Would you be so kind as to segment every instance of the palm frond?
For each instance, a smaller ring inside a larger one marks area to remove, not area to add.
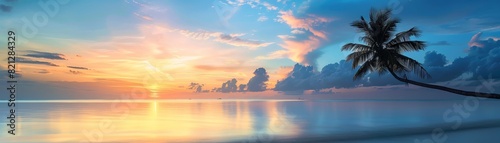
[[[405,41],[409,41],[411,39],[409,38],[413,36],[417,37],[420,36],[421,31],[415,27],[412,28],[406,31],[401,32],[395,35],[395,37],[386,44],[391,45],[393,45],[397,43]]]
[[[375,66],[373,65],[377,62],[373,62],[376,60],[371,60],[369,61],[368,61],[361,65],[361,66],[355,74],[353,78],[353,80],[357,80],[361,78],[369,72],[367,71],[369,71]]]
[[[371,59],[374,54],[374,52],[372,51],[357,51],[348,55],[346,60],[348,61],[352,60],[353,61],[352,66],[353,69],[359,65],[360,63],[364,63],[369,60]]]
[[[431,78],[430,74],[425,70],[419,62],[406,56],[399,54],[398,54],[396,58],[397,58],[399,62],[403,65],[410,71],[412,71],[421,78]]]
[[[364,42],[365,44],[370,45],[376,45],[376,42],[374,38],[372,37],[374,36],[366,35],[361,37],[360,36],[360,40]]]
[[[367,51],[372,49],[371,47],[366,45],[354,43],[349,43],[347,44],[343,46],[342,45],[341,51]]]
[[[385,9],[378,11],[376,15],[375,23],[381,27],[389,20],[391,15],[392,15],[392,10],[390,9]]]
[[[397,18],[393,18],[388,20],[387,21],[384,25],[384,27],[382,31],[384,32],[382,41],[389,41],[389,40],[393,35],[394,31],[395,32],[397,25],[400,21],[401,20]]]
[[[359,32],[364,32],[364,33],[369,35],[369,33],[371,30],[371,29],[367,23],[362,16],[361,16],[360,20],[355,21],[351,23],[351,26],[356,27]]]
[[[413,72],[422,78],[427,78],[431,77],[418,61],[405,56],[401,54],[403,52],[424,50],[426,45],[424,41],[411,40],[410,37],[418,37],[420,34],[420,30],[414,27],[406,31],[394,34],[398,23],[400,23],[400,19],[391,17],[392,11],[389,9],[379,10],[371,9],[369,17],[369,22],[365,21],[364,17],[354,22],[350,25],[354,27],[360,32],[364,32],[365,35],[359,38],[364,44],[348,43],[341,48],[342,51],[354,51],[345,58],[352,63],[352,68],[360,67],[354,76],[354,80],[361,78],[366,75],[369,71],[376,72],[383,74],[389,71],[400,73]]]

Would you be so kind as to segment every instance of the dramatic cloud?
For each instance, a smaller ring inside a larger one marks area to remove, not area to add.
[[[313,71],[313,67],[311,66],[304,66],[299,64],[295,64],[292,71],[288,74],[288,77],[282,80],[277,82],[275,86],[275,90],[282,91],[283,91],[306,90],[311,89],[310,85],[317,84],[315,83],[310,83],[310,81],[311,77],[315,75]]]
[[[452,5],[447,1],[419,0],[418,1],[410,0],[391,0],[383,2],[379,1],[353,0],[351,1],[339,0],[332,0],[328,1],[311,1],[307,3],[303,3],[301,7],[307,7],[303,11],[303,13],[312,14],[320,16],[334,16],[340,19],[335,31],[338,34],[351,29],[344,29],[351,22],[356,19],[359,19],[359,16],[368,14],[371,7],[379,8],[388,7],[394,9],[394,14],[398,17],[402,18],[403,22],[402,25],[409,26],[414,26],[417,24],[424,31],[428,31],[434,33],[448,33],[446,34],[466,33],[478,31],[490,31],[500,29],[500,15],[494,13],[499,13],[497,6],[498,1],[494,0],[484,0],[480,2],[470,1],[465,0],[455,1]],[[421,11],[424,6],[427,11]],[[432,3],[432,7],[428,5]]]
[[[275,90],[282,91],[292,91],[313,90],[317,90],[334,87],[339,88],[348,88],[357,86],[361,84],[359,81],[353,81],[352,78],[355,73],[351,68],[353,63],[343,60],[338,63],[333,64],[329,64],[322,68],[321,72],[315,72],[313,66],[307,66],[296,64],[286,78],[280,81],[276,85]]]
[[[83,70],[90,70],[90,69],[85,67],[71,66],[66,66],[69,68]]]
[[[277,36],[283,40],[284,40],[282,44],[280,44],[281,47],[285,49],[286,50],[281,50],[275,51],[265,56],[258,56],[257,59],[264,59],[262,60],[275,59],[283,58],[287,57],[291,59],[292,61],[297,62],[302,64],[316,66],[317,64],[317,59],[324,53],[319,50],[321,42],[318,38],[313,36],[309,36],[308,39],[303,40],[299,40],[294,37],[295,36],[285,35],[279,35]]]
[[[319,56],[320,53],[315,52],[320,46],[320,41],[317,37],[310,36],[308,39],[304,40],[298,40],[282,39],[284,40],[283,44],[279,45],[285,49],[286,49],[289,58],[293,61],[309,65],[316,65],[316,61]],[[313,53],[313,56],[309,55]]]
[[[222,83],[221,87],[217,88],[213,88],[212,91],[213,92],[220,92],[224,93],[237,92],[245,92],[246,85],[244,84],[237,85],[237,81],[234,77],[233,79],[227,81],[223,83]]]
[[[299,17],[293,14],[293,12],[289,10],[290,11],[280,11],[278,17],[277,21],[288,25],[292,29],[291,33],[296,35],[279,35],[278,37],[284,41],[279,45],[286,50],[281,50],[273,52],[266,56],[258,57],[258,59],[272,59],[281,58],[285,56],[285,55],[293,61],[303,64],[308,65],[316,66],[317,59],[322,55],[322,52],[319,50],[324,43],[321,41],[328,39],[326,33],[321,26],[331,21],[331,19],[323,17],[312,15],[306,15],[302,17]]]
[[[228,80],[229,81],[223,83],[220,88],[217,89],[216,92],[221,92],[225,93],[232,92],[236,92],[238,91],[237,80],[233,78],[234,79]]]
[[[32,64],[45,65],[49,66],[53,66],[57,67],[58,65],[55,64],[50,62],[40,61],[34,60],[27,58],[20,57],[16,57],[16,63],[21,63]]]
[[[13,9],[11,8],[13,7],[9,6],[3,4],[0,4],[0,10],[3,12],[9,12]]]
[[[43,52],[31,50],[27,50],[29,51],[25,51],[29,53],[22,56],[37,58],[41,58],[55,60],[67,60],[63,57],[65,56],[62,54],[57,53]]]
[[[248,88],[247,90],[251,92],[265,91],[267,87],[267,86],[266,82],[269,80],[269,76],[264,68],[259,68],[254,71],[254,77],[253,77],[249,80],[247,84]]]
[[[477,46],[472,46],[474,47],[469,48],[469,52],[467,57],[462,58],[466,61],[469,61],[468,68],[474,74],[473,78],[477,78],[481,76],[485,78],[491,76],[496,79],[496,78],[500,78],[500,65],[499,60],[500,62],[500,40],[496,40],[491,38],[484,40],[479,40],[479,35],[475,42],[477,45],[481,45],[481,47]]]
[[[427,83],[446,82],[462,78],[465,80],[477,80],[481,78],[491,78],[496,80],[500,79],[500,59],[500,41],[490,38],[486,40],[482,40],[476,34],[473,38],[476,45],[481,45],[481,47],[475,46],[470,47],[468,55],[454,60],[448,64],[445,56],[434,51],[426,53],[423,65],[432,77],[429,79],[421,79],[416,76],[409,73],[406,76],[410,79]],[[321,72],[315,72],[311,66],[307,66],[296,64],[287,77],[277,83],[274,90],[284,91],[319,90],[329,88],[351,88],[363,86],[382,86],[404,84],[388,74],[379,75],[378,73],[371,73],[359,80],[355,81],[352,78],[359,67],[352,69],[352,62],[347,62],[343,60],[338,63],[333,64],[329,64],[322,68]],[[472,75],[468,77],[463,76],[468,74]]]
[[[326,33],[323,31],[317,30],[317,29],[313,27],[323,23],[330,22],[331,20],[327,18],[310,15],[308,17],[304,18],[299,18],[294,16],[292,11],[290,10],[288,11],[281,11],[279,12],[278,21],[284,23],[288,24],[292,29],[297,30],[301,29],[310,31],[314,35],[320,37],[324,39],[327,39]]]
[[[430,52],[427,52],[424,58],[425,59],[423,65],[426,67],[445,67],[443,66],[447,63],[446,58],[443,54],[440,54],[434,51]]]
[[[277,7],[272,5],[267,2],[264,2],[261,4],[269,10],[277,10]]]
[[[468,44],[470,48],[471,47],[475,47],[473,46],[478,47],[483,47],[484,45],[480,43],[479,39],[482,34],[482,32],[478,32],[480,33],[475,34],[471,39]]]

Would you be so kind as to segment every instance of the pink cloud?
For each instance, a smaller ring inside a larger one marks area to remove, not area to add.
[[[289,58],[295,62],[299,62],[300,63],[309,65],[314,64],[310,62],[312,61],[307,61],[306,59],[306,55],[311,52],[319,48],[320,42],[320,41],[317,37],[311,36],[306,40],[302,41],[296,41],[288,39],[282,39],[284,40],[283,44],[279,45],[285,49],[286,49]]]
[[[471,47],[475,46],[478,47],[483,47],[484,45],[480,43],[479,42],[480,37],[482,34],[482,32],[478,32],[480,33],[475,34],[471,39],[468,44],[470,48]]]
[[[315,29],[314,26],[316,26],[320,24],[329,22],[332,20],[327,18],[311,15],[305,18],[299,18],[294,16],[292,11],[288,10],[290,11],[281,11],[279,12],[278,21],[281,22],[288,24],[292,29],[296,30],[301,29],[309,31],[314,35],[320,37],[324,39],[327,39],[326,33],[323,31]]]

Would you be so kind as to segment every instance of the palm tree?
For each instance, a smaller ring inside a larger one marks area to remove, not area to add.
[[[365,21],[364,17],[350,24],[365,35],[360,38],[365,44],[349,43],[342,47],[342,51],[350,50],[354,52],[347,56],[347,61],[353,61],[352,67],[355,68],[359,65],[361,65],[353,78],[355,81],[370,72],[377,72],[381,74],[388,72],[398,80],[402,82],[424,87],[441,90],[462,95],[480,97],[500,99],[500,94],[465,91],[437,85],[422,83],[398,76],[400,74],[407,72],[413,72],[421,78],[429,78],[431,77],[419,62],[402,54],[404,52],[425,50],[425,42],[409,39],[413,36],[417,37],[420,35],[420,31],[415,27],[405,31],[395,34],[396,26],[400,21],[398,18],[391,18],[391,9],[378,10],[372,9],[370,13],[370,22]]]

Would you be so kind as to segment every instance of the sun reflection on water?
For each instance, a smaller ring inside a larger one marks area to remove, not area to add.
[[[23,135],[27,137],[31,136],[32,138],[17,138],[16,141],[23,142],[30,142],[43,140],[49,142],[77,142],[101,139],[101,142],[162,142],[166,141],[179,142],[201,142],[211,140],[215,142],[220,141],[226,141],[232,138],[242,139],[253,138],[258,134],[264,131],[270,134],[285,134],[292,135],[297,133],[296,129],[292,124],[287,128],[276,128],[277,122],[289,122],[286,120],[276,120],[285,113],[278,113],[279,103],[261,103],[249,104],[249,102],[233,101],[205,101],[199,102],[195,101],[183,102],[164,102],[161,100],[152,100],[148,102],[136,102],[137,106],[125,106],[128,104],[123,104],[122,109],[127,109],[127,112],[108,110],[111,103],[98,102],[100,103],[25,103],[33,106],[30,112],[30,118],[23,118]],[[49,108],[44,110],[36,111],[34,109]]]

